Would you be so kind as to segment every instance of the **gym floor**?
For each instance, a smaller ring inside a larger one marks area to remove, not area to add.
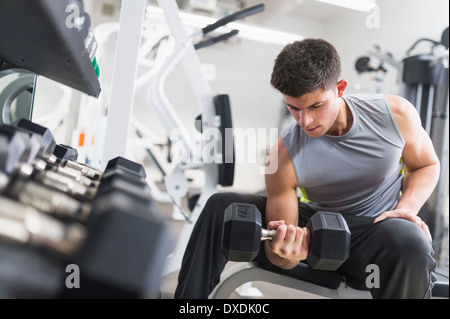
[[[235,291],[230,297],[230,299],[257,299],[261,298],[268,299],[324,299],[323,296],[316,295],[285,287],[264,282],[252,282],[252,287],[256,288],[263,294],[260,296],[245,297],[240,295]],[[178,271],[168,275],[162,279],[161,288],[161,299],[173,299],[174,293],[177,285]],[[161,211],[167,219],[175,235],[179,234],[184,224],[184,220],[177,220],[172,218],[172,204],[158,203],[158,205]],[[230,262],[224,267],[227,268],[237,263]]]

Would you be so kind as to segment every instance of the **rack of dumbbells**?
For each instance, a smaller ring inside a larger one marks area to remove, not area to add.
[[[12,124],[0,125],[0,298],[147,298],[158,297],[158,290],[164,261],[172,249],[173,240],[170,231],[151,196],[149,187],[145,181],[146,174],[142,165],[121,157],[111,159],[103,171],[77,161],[77,150],[57,143],[49,129],[28,120],[22,119]]]

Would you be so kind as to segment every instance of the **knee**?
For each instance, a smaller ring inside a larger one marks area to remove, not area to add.
[[[222,193],[215,193],[210,196],[206,202],[199,217],[202,223],[216,223],[221,224],[223,221],[223,216],[226,209],[231,203],[239,201],[239,194],[230,192]]]
[[[213,212],[223,214],[226,208],[233,203],[245,203],[252,204],[256,205],[261,212],[265,211],[266,198],[263,196],[251,194],[245,194],[230,192],[224,192],[222,193],[215,193],[209,197],[204,207],[204,211]]]
[[[223,213],[226,208],[232,203],[235,201],[238,194],[232,193],[215,193],[210,196],[206,202],[203,210],[202,215],[205,213],[211,213],[211,212],[215,214],[219,212]]]
[[[224,213],[227,207],[234,203],[244,203],[253,204],[257,206],[261,213],[264,213],[265,210],[266,198],[263,196],[251,194],[245,194],[230,192],[224,192],[220,193],[215,193],[210,196],[206,202],[199,217],[199,222],[196,224],[209,225],[206,227],[211,227],[218,228],[222,227],[223,222],[224,218]]]
[[[390,218],[385,221],[383,226],[386,242],[385,240],[385,245],[391,257],[399,261],[408,263],[412,265],[415,264],[420,264],[430,256],[433,254],[432,247],[424,231],[417,225],[407,220],[396,218]]]

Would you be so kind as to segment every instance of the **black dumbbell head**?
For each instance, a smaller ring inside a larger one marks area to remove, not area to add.
[[[37,158],[41,158],[47,155],[46,152],[47,147],[48,149],[48,141],[45,141],[42,136],[36,133],[23,129],[23,128],[11,125],[5,125],[7,128],[14,132],[19,131],[25,133],[28,138],[30,146],[30,150],[29,155],[30,161],[31,161]]]
[[[131,172],[125,168],[118,166],[117,167],[113,167],[104,172],[102,176],[102,181],[106,181],[112,178],[119,177],[123,179],[127,180],[133,183],[137,183],[141,184],[146,183],[145,179],[142,175]]]
[[[235,261],[252,261],[258,254],[261,242],[261,233],[262,225],[261,214],[255,205],[250,204],[232,203],[225,211],[224,216],[223,233],[222,250],[224,255],[228,260]]]
[[[94,204],[88,228],[88,236],[81,249],[76,261],[80,267],[83,278],[88,284],[78,289],[80,294],[91,297],[127,297],[140,298],[149,293],[155,293],[159,287],[162,269],[166,259],[173,247],[173,237],[168,227],[163,219],[157,218],[152,214],[136,213],[136,205],[128,207],[105,201],[102,205]],[[88,285],[93,282],[93,286]]]
[[[75,161],[78,159],[78,150],[70,146],[62,144],[56,144],[53,153],[58,159],[68,160]]]
[[[319,211],[311,217],[306,226],[310,231],[310,246],[307,260],[310,266],[315,269],[334,271],[349,257],[351,233],[345,220],[341,214],[330,212]]]
[[[8,174],[12,174],[15,168],[18,163],[25,163],[29,162],[30,158],[30,149],[31,145],[27,134],[16,130],[12,127],[8,125],[0,125],[0,135],[1,139],[0,150],[0,170],[1,170]]]
[[[92,203],[93,207],[93,211],[106,211],[107,208],[112,206],[120,208],[127,211],[131,214],[137,214],[142,213],[145,215],[154,214],[158,212],[157,206],[155,202],[152,198],[148,197],[140,196],[135,196],[129,193],[126,193],[121,190],[114,189],[110,189],[110,190],[99,195],[95,197]],[[91,214],[89,218],[94,215]]]
[[[146,173],[144,167],[140,164],[120,156],[117,157],[112,159],[108,161],[108,163],[104,171],[105,173],[109,170],[116,167],[120,167],[123,169],[135,174],[139,175],[143,178],[145,179],[146,177]]]
[[[120,191],[127,194],[137,198],[141,198],[145,200],[151,199],[151,191],[147,183],[141,178],[135,175],[130,177],[128,173],[124,174],[117,173],[115,174],[103,175],[103,176],[98,187],[96,197],[99,197],[108,192],[113,191]]]
[[[21,129],[41,136],[43,145],[43,156],[47,157],[53,154],[56,144],[55,140],[51,131],[47,128],[31,121],[21,118],[13,125]]]

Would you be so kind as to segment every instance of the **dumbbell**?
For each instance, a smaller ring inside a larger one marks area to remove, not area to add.
[[[70,219],[76,220],[81,222],[85,221],[91,209],[91,205],[89,201],[80,201],[70,196],[65,193],[51,187],[42,184],[31,179],[17,178],[10,180],[6,174],[0,172],[0,194],[41,211],[65,220]]]
[[[10,141],[10,147],[6,150],[12,153],[23,152],[24,158],[20,161],[31,165],[38,170],[50,170],[59,173],[59,174],[72,179],[79,183],[89,187],[91,186],[95,186],[95,182],[89,178],[74,170],[64,168],[56,163],[50,161],[54,156],[47,157],[47,153],[48,151],[46,143],[39,135],[32,133],[23,131],[19,128],[9,125],[2,125],[0,128],[0,134],[7,136]],[[14,143],[19,143],[17,139],[21,139],[24,146],[19,147]]]
[[[18,129],[28,132],[33,135],[39,135],[42,139],[44,146],[43,156],[50,164],[57,164],[62,167],[74,170],[82,174],[95,180],[100,180],[104,172],[86,164],[77,162],[73,159],[78,157],[78,152],[72,147],[62,144],[56,144],[56,143],[49,129],[25,119],[21,119],[14,124]],[[144,180],[146,177],[146,173],[144,167],[140,164],[129,160],[120,156],[118,156],[108,161],[105,172],[118,167],[130,173],[140,175]]]
[[[95,193],[102,193],[107,192],[111,189],[119,189],[130,194],[148,199],[150,196],[150,190],[148,186],[145,182],[146,173],[142,165],[121,157],[114,158],[108,162],[104,177],[102,171],[101,187],[88,189],[79,185],[72,180],[69,181],[64,174],[54,174],[52,171],[36,172],[33,167],[28,166],[24,163],[29,163],[30,151],[31,147],[27,144],[28,140],[25,138],[25,134],[11,126],[2,126],[0,129],[9,140],[9,144],[2,147],[1,152],[3,160],[0,164],[0,168],[11,175],[15,170],[20,173],[15,175],[27,177],[33,177],[44,185],[63,191],[80,200],[90,200],[94,197]],[[46,156],[53,151],[54,140],[48,129],[25,120],[18,121],[19,126],[24,125],[24,129],[32,129],[36,132],[29,136],[39,135],[46,142],[42,144],[39,153],[41,157]],[[69,150],[68,146],[60,146]],[[39,194],[45,193],[43,188]],[[60,173],[58,166],[56,173]],[[28,185],[29,189],[33,185]],[[17,170],[18,165],[20,169]]]
[[[77,151],[71,147],[63,144],[56,144],[52,134],[49,129],[25,119],[21,119],[12,125],[4,128],[10,131],[15,129],[12,128],[14,127],[21,131],[29,134],[29,140],[38,141],[31,145],[26,141],[28,149],[24,157],[39,158],[45,160],[48,164],[55,165],[60,172],[64,175],[71,171],[77,171],[77,173],[95,180],[99,180],[102,176],[103,172],[86,164],[74,161],[73,158],[77,156]],[[107,165],[105,171],[118,167],[139,175],[145,179],[146,175],[145,171],[142,165],[131,161],[125,158],[119,156],[110,160]],[[30,148],[36,150],[30,152]],[[61,168],[68,169],[63,171]],[[34,146],[37,142],[37,147]]]
[[[79,162],[77,161],[78,155],[78,151],[74,148],[70,146],[63,144],[56,144],[53,154],[57,158],[55,162],[65,168],[72,169],[80,173],[84,176],[86,176],[94,180],[100,180],[103,173],[101,170],[85,163]]]
[[[112,191],[120,191],[131,196],[136,200],[140,200],[143,205],[148,205],[153,201],[150,188],[145,179],[146,175],[144,167],[140,164],[119,156],[108,161],[107,165],[100,181],[96,194],[96,198],[109,194]]]
[[[57,144],[50,130],[43,126],[23,118],[16,121],[13,125],[14,127],[33,136],[36,135],[41,137],[42,148],[40,154],[39,153],[41,159],[46,161],[48,164],[57,165],[58,167],[72,170],[83,176],[96,180],[100,179],[101,175],[101,171],[93,167],[78,162],[74,160],[65,158],[70,154],[71,157],[78,156],[78,153],[72,148],[63,144]]]
[[[110,193],[109,196],[101,196],[94,199],[91,213],[86,224],[88,235],[73,261],[81,270],[80,289],[64,290],[64,297],[105,298],[140,298],[155,294],[160,284],[162,268],[168,255],[172,251],[173,237],[164,219],[159,217],[156,211],[151,213],[138,202],[125,193],[116,190],[115,194]]]
[[[7,134],[0,135],[0,166],[11,175],[19,167],[19,173],[11,180],[7,177],[9,185],[4,185],[0,190],[6,188],[6,194],[10,197],[41,210],[62,218],[66,217],[84,220],[90,208],[89,200],[93,198],[97,190],[78,185],[65,177],[49,171],[41,172],[36,172],[30,165],[22,163],[27,161],[29,149],[26,144],[23,133],[10,128]],[[114,189],[121,189],[125,192],[133,194],[139,199],[146,198],[148,203],[150,190],[148,186],[142,178],[145,174],[144,168],[140,165],[124,158],[115,158],[108,162],[108,169],[102,181],[101,194]],[[133,176],[135,180],[132,185],[119,180],[121,179],[131,181]],[[2,125],[3,130],[8,128]],[[8,144],[7,137],[10,139]]]
[[[151,196],[151,191],[146,181],[139,176],[130,173],[120,167],[116,167],[116,168],[105,171],[98,187],[96,196],[98,196],[112,188],[115,189],[119,189],[127,193],[133,194],[139,197],[150,198]]]
[[[81,274],[82,288],[65,292],[67,297],[86,297],[139,298],[145,296],[154,296],[159,286],[163,266],[168,255],[173,249],[173,237],[152,198],[148,186],[145,182],[146,173],[142,165],[121,157],[116,157],[108,162],[104,172],[96,195],[92,202],[92,210],[86,222],[88,236],[74,262],[83,270]]]
[[[92,199],[95,194],[95,190],[92,186],[93,181],[88,178],[78,174],[74,176],[62,173],[57,165],[54,165],[55,170],[50,170],[46,169],[46,165],[39,165],[44,161],[35,161],[31,154],[33,148],[30,142],[30,137],[27,133],[17,130],[13,127],[8,125],[2,125],[0,128],[0,136],[3,136],[0,151],[0,169],[10,176],[22,176],[25,178],[31,178],[53,188],[58,189],[79,199]]]
[[[143,166],[140,164],[125,158],[121,156],[118,156],[108,161],[107,165],[104,172],[105,173],[118,167],[119,167],[125,171],[132,175],[135,175],[145,180],[145,179],[147,175]]]
[[[68,256],[76,254],[86,235],[85,228],[80,224],[75,222],[71,223],[64,223],[52,217],[29,206],[15,201],[0,195],[0,239],[16,244],[29,245],[36,247],[42,248]]]
[[[173,247],[173,237],[164,219],[155,214],[151,214],[138,203],[122,192],[117,192],[114,196],[97,198],[94,202],[92,211],[86,224],[71,222],[63,222],[33,208],[0,195],[0,244],[12,247],[23,247],[33,251],[45,251],[51,253],[50,257],[55,253],[64,264],[75,264],[79,267],[81,288],[77,289],[67,289],[61,281],[60,297],[103,298],[144,298],[155,297],[160,283],[162,270],[166,259]]]
[[[5,184],[2,180],[8,179],[8,177],[0,172],[0,192],[8,197],[64,220],[72,219],[82,222],[86,221],[92,208],[92,204],[90,200],[78,200],[58,190],[29,179],[17,178],[12,181]],[[113,198],[118,194],[125,195],[144,207],[152,207],[153,202],[148,185],[137,181],[133,184],[115,174],[114,178],[103,180],[101,186],[97,192],[95,198],[106,196]]]
[[[233,203],[225,210],[223,230],[222,250],[224,255],[228,260],[235,261],[251,261],[258,255],[261,240],[271,240],[275,237],[276,230],[267,230],[262,227],[261,213],[255,205],[251,204],[237,203]],[[335,271],[349,257],[351,233],[345,220],[341,214],[332,212],[318,211],[311,217],[306,226],[310,232],[310,244],[307,259],[308,264],[314,269]]]
[[[101,170],[82,162],[77,162],[78,156],[78,150],[70,146],[63,144],[56,144],[55,148],[53,152],[54,157],[52,156],[47,160],[51,162],[59,165],[64,168],[73,170],[82,175],[90,178],[93,180],[100,180],[103,172]]]
[[[62,160],[73,161],[77,161],[78,157],[78,150],[70,146],[63,144],[56,144],[53,153],[58,159]]]
[[[24,204],[29,205],[41,211],[45,212],[63,219],[74,219],[80,221],[85,221],[91,209],[91,200],[78,200],[54,188],[28,178],[15,177],[11,180],[8,176],[0,171],[0,194],[3,194]],[[116,167],[109,170],[103,177],[100,185],[95,195],[96,198],[106,195],[114,196],[118,192],[126,194],[135,201],[139,202],[146,207],[150,207],[153,201],[151,196],[149,187],[142,178],[135,174],[127,172],[120,167]]]

